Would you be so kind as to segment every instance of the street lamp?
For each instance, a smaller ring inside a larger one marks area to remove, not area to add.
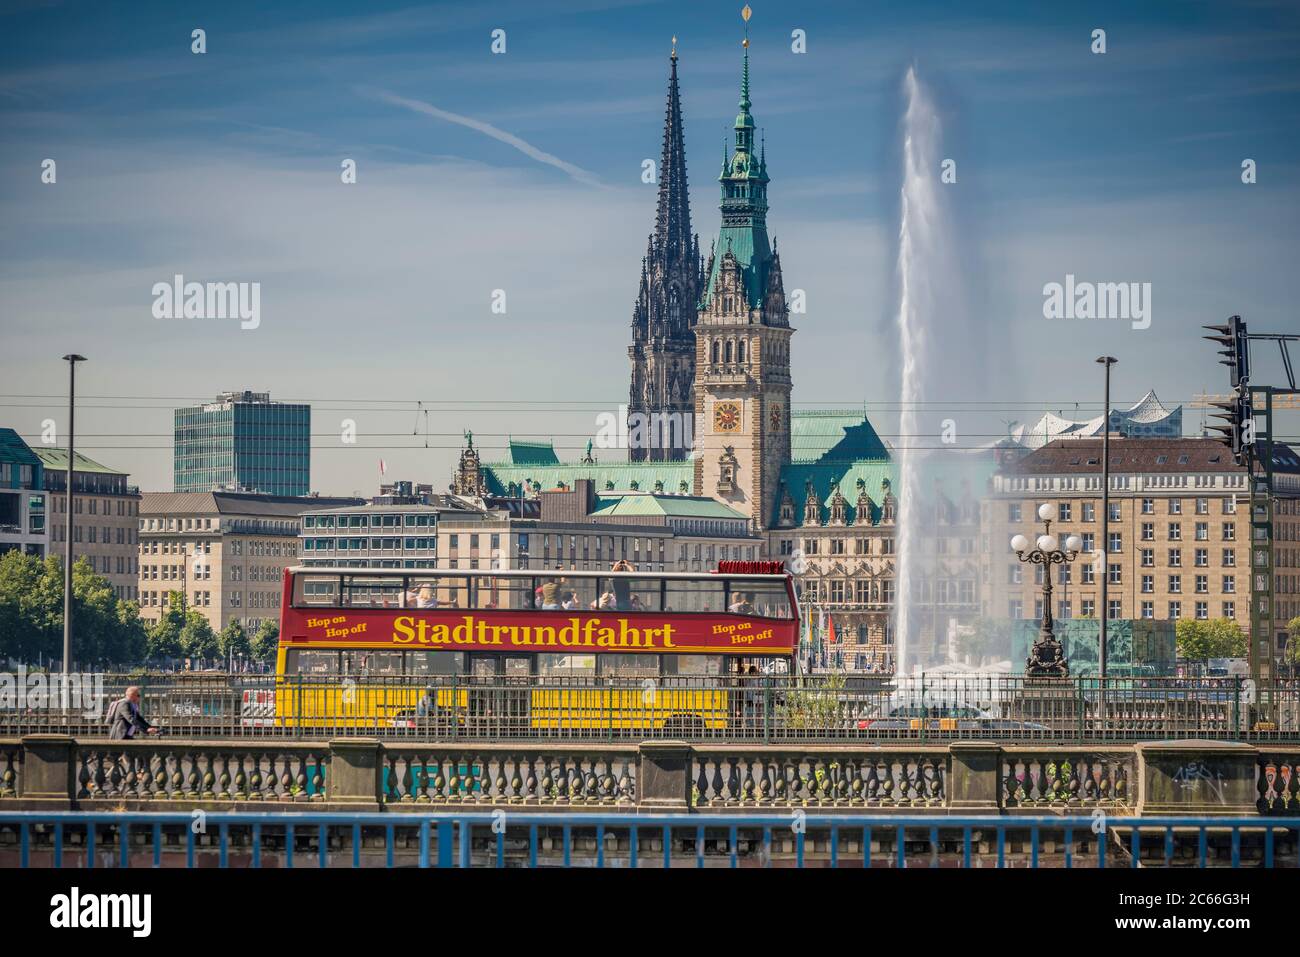
[[[1026,674],[1030,677],[1068,677],[1068,667],[1061,644],[1055,637],[1051,605],[1053,588],[1051,565],[1073,562],[1078,556],[1082,543],[1077,535],[1069,535],[1062,550],[1057,536],[1051,533],[1053,506],[1045,503],[1039,507],[1038,516],[1044,523],[1044,533],[1037,537],[1032,546],[1026,535],[1018,534],[1011,539],[1011,546],[1020,562],[1044,565],[1043,602],[1042,617],[1038,636],[1027,659]]]
[[[66,470],[64,585],[63,646],[63,685],[60,697],[61,708],[65,711],[69,708],[69,700],[73,603],[72,575],[74,527],[73,493],[74,489],[74,464],[75,367],[77,362],[87,361],[85,357],[77,354],[68,354],[61,358],[69,363],[69,401],[68,446]]]
[[[1109,446],[1110,424],[1110,389],[1111,367],[1119,360],[1110,356],[1101,356],[1094,361],[1103,365],[1105,373],[1103,421],[1102,466],[1103,488],[1102,551],[1103,557],[1109,553],[1110,487],[1110,465]],[[1108,597],[1108,563],[1103,559],[1100,586],[1100,617],[1098,675],[1103,681],[1107,676],[1107,628],[1109,612]]]

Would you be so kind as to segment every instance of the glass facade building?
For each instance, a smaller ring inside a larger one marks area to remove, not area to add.
[[[243,490],[283,496],[309,495],[311,410],[309,405],[272,402],[268,393],[222,393],[214,403],[174,410],[174,487],[176,492],[199,492],[217,489]]]

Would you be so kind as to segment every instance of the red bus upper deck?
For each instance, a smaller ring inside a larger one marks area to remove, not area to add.
[[[390,569],[290,566],[283,575],[280,673],[291,672],[347,672],[347,653],[389,652],[386,671],[410,674],[519,672],[542,675],[579,660],[604,673],[616,662],[624,673],[725,673],[742,660],[783,659],[788,670],[798,645],[798,612],[792,580],[781,562],[724,562],[713,572],[674,572],[470,569]],[[483,662],[506,666],[502,669],[479,667]]]

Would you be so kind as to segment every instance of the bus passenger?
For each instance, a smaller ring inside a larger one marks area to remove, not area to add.
[[[636,594],[632,594],[629,603],[628,610],[636,612],[640,612],[646,610],[644,605],[640,598],[640,596]]]
[[[562,606],[563,610],[577,610],[581,607],[576,593],[570,590],[565,596]]]
[[[741,593],[729,608],[729,612],[737,614],[748,615],[754,614],[754,607],[752,601],[752,595],[745,593]]]
[[[436,693],[433,686],[427,686],[424,692],[417,703],[416,713],[417,717],[431,717],[435,712],[437,707],[436,702]]]
[[[542,610],[561,610],[560,597],[560,584],[558,580],[554,578],[548,578],[541,587],[541,606]]]
[[[614,593],[616,610],[629,610],[631,604],[630,597],[630,586],[628,580],[621,578],[615,578],[612,582]],[[628,572],[635,571],[634,566],[625,559],[620,559],[611,566],[611,572]]]

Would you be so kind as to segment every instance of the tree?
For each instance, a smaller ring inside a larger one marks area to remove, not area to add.
[[[0,657],[27,662],[62,658],[64,576],[60,559],[52,557],[44,560],[12,551],[0,558]],[[72,585],[73,617],[72,666],[123,663],[138,660],[144,650],[144,629],[134,604],[119,600],[107,578],[96,573],[84,557],[73,564]]]
[[[203,614],[191,608],[186,614],[184,623],[179,634],[179,643],[183,654],[194,659],[214,659],[219,653],[219,645],[217,636]]]
[[[218,647],[220,655],[227,660],[251,658],[252,646],[246,631],[237,618],[232,617],[227,625],[218,635]]]
[[[146,655],[149,660],[160,661],[177,657],[182,653],[181,647],[180,634],[185,622],[185,617],[181,610],[181,595],[177,591],[168,594],[168,606],[158,620],[147,627],[146,642]]]
[[[1300,615],[1291,619],[1287,624],[1288,640],[1283,655],[1284,662],[1290,666],[1293,677],[1300,662]]]
[[[1237,658],[1246,656],[1248,649],[1246,637],[1240,626],[1235,620],[1227,618],[1200,620],[1186,618],[1177,620],[1176,629],[1177,652],[1179,656],[1190,661],[1207,661],[1211,658]]]
[[[270,618],[262,622],[251,642],[251,652],[254,659],[263,662],[269,662],[274,660],[278,649],[279,637],[278,623]]]

